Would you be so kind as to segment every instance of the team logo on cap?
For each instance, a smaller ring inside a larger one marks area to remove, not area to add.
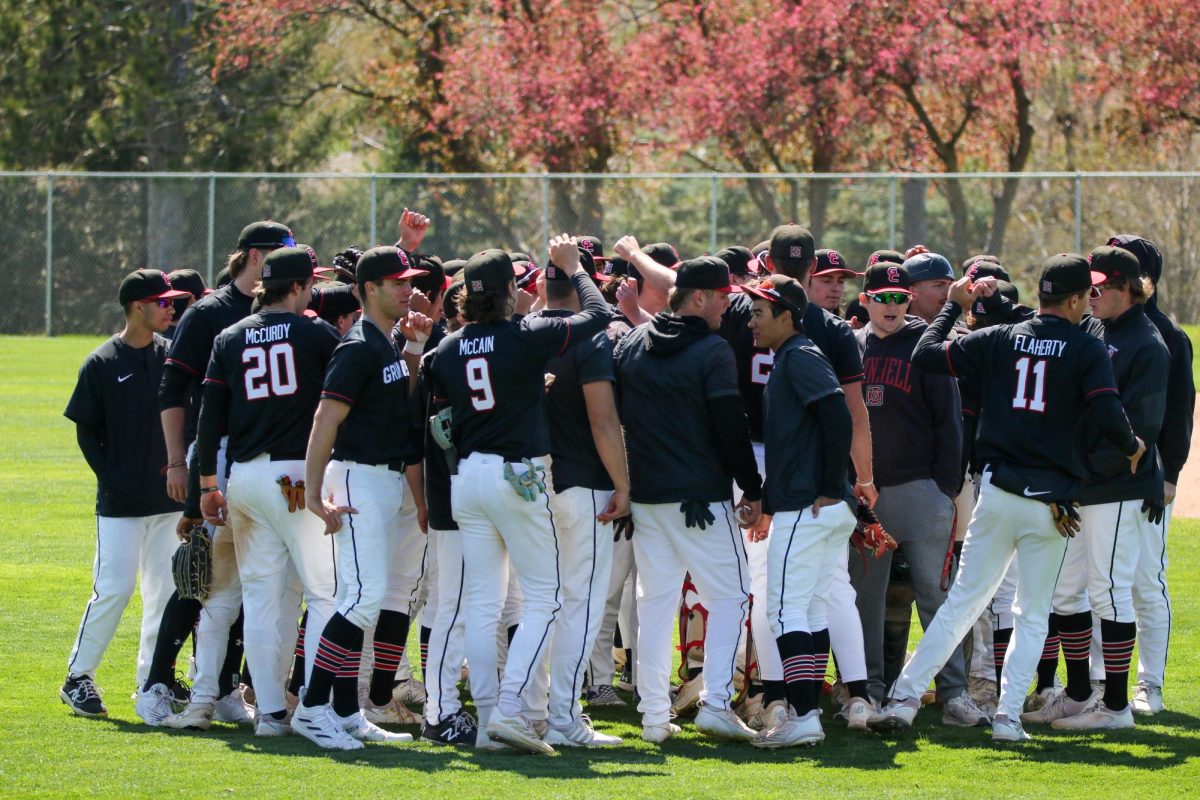
[[[472,280],[471,285],[472,290],[478,292],[483,292],[483,285],[482,281],[478,280]]]
[[[986,312],[984,305],[982,301],[977,301],[975,307],[975,314],[985,314]]]
[[[410,262],[408,256],[404,250],[397,248],[398,256],[402,263],[406,269],[411,268]]]
[[[603,274],[607,276],[613,274],[613,267],[611,262],[605,262],[602,268]]]
[[[306,247],[305,249],[310,259],[311,264],[314,270],[318,267],[318,259],[314,249],[310,247]]]
[[[877,264],[880,260],[878,253],[872,253],[868,260],[867,265],[869,267]]]
[[[547,280],[557,280],[557,270],[555,266],[551,264],[547,266],[545,271]]]
[[[900,275],[898,267],[889,267],[887,270],[887,278],[889,283],[900,284]]]
[[[269,262],[264,262],[262,270],[262,278],[266,279],[271,277],[271,266]]]
[[[587,239],[579,241],[579,246],[581,247],[589,253],[594,255],[594,245],[592,241]]]
[[[1043,280],[1041,284],[1043,294],[1053,294],[1053,284],[1047,280]]]
[[[827,258],[831,266],[840,266],[841,264],[839,255],[836,251],[830,250],[827,255]]]
[[[804,254],[804,250],[802,246],[794,245],[790,247],[789,257],[794,258],[802,258]]]

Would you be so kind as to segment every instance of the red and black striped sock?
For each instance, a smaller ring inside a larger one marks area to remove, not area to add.
[[[294,655],[292,673],[288,684],[287,691],[295,695],[299,694],[300,688],[304,685],[305,671],[305,639],[308,617],[307,608],[301,619]]]
[[[1007,651],[1013,632],[1013,628],[1002,628],[993,630],[993,645],[994,667],[996,677],[997,687],[999,688],[1002,676],[1004,662]]]
[[[322,705],[329,702],[331,691],[347,657],[354,651],[361,653],[364,631],[339,613],[335,613],[326,625],[319,639],[312,674],[303,699],[304,705],[310,707]],[[358,678],[355,672],[355,684]],[[358,693],[355,687],[355,698]]]
[[[1058,615],[1051,613],[1049,617],[1047,637],[1044,644],[1043,651],[1037,667],[1037,678],[1036,691],[1040,692],[1053,687],[1058,665],[1060,640],[1058,630]]]
[[[430,627],[421,626],[419,631],[420,653],[420,666],[422,678],[426,679],[426,671],[428,655],[429,642],[431,637],[432,631]]]
[[[812,633],[800,631],[783,634],[777,639],[784,675],[785,693],[789,703],[800,716],[815,708],[815,703],[808,686],[813,682],[813,675],[815,670]]]
[[[385,610],[380,612],[376,626],[374,639],[375,661],[370,684],[370,701],[377,706],[385,705],[391,700],[396,671],[403,658],[410,625],[410,616],[399,612]]]
[[[1077,614],[1059,615],[1058,622],[1059,637],[1067,672],[1067,681],[1066,694],[1070,699],[1080,702],[1088,699],[1091,695],[1090,674],[1090,652],[1092,633],[1092,617],[1090,612],[1082,612]]]
[[[358,692],[359,675],[362,656],[362,639],[361,636],[358,645],[348,652],[339,669],[333,683],[331,703],[334,711],[338,716],[347,717],[358,711],[360,706]]]
[[[1119,622],[1101,619],[1101,635],[1105,673],[1105,682],[1104,703],[1110,710],[1119,711],[1125,708],[1128,703],[1128,677],[1132,653],[1136,636],[1136,625],[1132,622]]]

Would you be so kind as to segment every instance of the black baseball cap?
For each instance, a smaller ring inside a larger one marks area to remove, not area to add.
[[[597,264],[596,271],[593,275],[594,279],[600,282],[604,282],[613,278],[624,276],[630,274],[630,265],[626,260],[620,257],[611,257]]]
[[[1106,243],[1110,246],[1115,246],[1133,253],[1139,262],[1142,273],[1149,277],[1153,283],[1157,284],[1161,276],[1163,267],[1163,259],[1161,253],[1153,242],[1138,235],[1124,234],[1112,237]]]
[[[644,247],[643,252],[656,262],[671,269],[676,269],[680,266],[681,260],[677,251],[673,245],[663,242],[649,244]]]
[[[730,281],[730,273],[728,265],[722,260],[714,256],[703,256],[681,262],[678,266],[675,285],[679,289],[692,289],[713,290],[729,294],[735,290]]]
[[[443,268],[446,275],[452,278],[458,274],[466,264],[466,261],[462,259],[452,259],[447,261],[443,262]]]
[[[731,275],[758,275],[758,261],[748,248],[740,246],[731,246],[718,251],[715,255],[726,263],[729,268]]]
[[[503,250],[492,248],[477,253],[467,260],[463,268],[462,273],[468,294],[478,294],[502,289],[516,277],[512,258]]]
[[[881,262],[886,262],[900,265],[904,263],[904,258],[902,254],[896,250],[886,249],[881,249],[873,252],[869,257],[865,266],[869,267]]]
[[[978,296],[972,305],[972,314],[977,317],[1007,317],[1012,315],[1019,301],[1019,291],[1015,285],[1005,280],[998,280],[996,284],[996,291],[990,296]]]
[[[910,284],[926,280],[955,279],[954,271],[949,261],[941,254],[925,252],[917,254],[903,262],[908,272]]]
[[[444,316],[448,318],[453,317],[457,315],[457,299],[461,294],[465,285],[463,280],[455,278],[447,288],[443,297],[442,305]]]
[[[427,297],[432,298],[446,287],[444,266],[438,256],[428,255],[415,256],[418,268],[424,270],[427,274],[415,276],[412,281],[413,287],[424,293]]]
[[[218,290],[219,289],[232,283],[233,279],[229,267],[225,267],[215,275],[215,284]]]
[[[787,276],[775,274],[770,276],[755,284],[748,284],[742,287],[743,291],[755,298],[761,299],[782,306],[792,313],[794,322],[801,322],[809,305],[807,295],[800,283],[796,280]]]
[[[357,263],[355,272],[358,283],[374,282],[391,279],[398,280],[408,280],[418,276],[428,274],[427,270],[415,268],[413,257],[402,249],[392,246],[379,246],[365,251]]]
[[[556,265],[552,262],[549,262],[543,271],[546,281],[565,282],[571,279],[564,270]],[[581,250],[581,268],[586,269],[585,259],[583,258],[584,254]]]
[[[1108,277],[1102,273],[1093,271],[1085,256],[1074,253],[1062,253],[1049,258],[1044,262],[1038,284],[1039,294],[1051,297],[1062,297],[1084,291],[1097,284],[1103,283]]]
[[[1089,260],[1093,273],[1101,273],[1104,277],[1103,283],[1114,279],[1118,280],[1135,281],[1141,278],[1142,271],[1140,263],[1133,253],[1121,247],[1109,246],[1103,246],[1093,250],[1089,256]]]
[[[360,303],[353,291],[353,286],[345,284],[313,290],[313,295],[308,308],[316,312],[318,316],[328,322],[333,323],[341,316],[353,313],[360,308]]]
[[[815,256],[816,249],[814,237],[808,229],[799,225],[789,224],[776,227],[771,234],[768,254],[772,260],[807,261]]]
[[[262,270],[262,281],[265,286],[274,286],[294,281],[305,281],[313,277],[318,266],[317,254],[310,246],[290,246],[276,249],[269,253],[264,260]]]
[[[198,271],[191,269],[180,269],[170,272],[167,276],[173,290],[180,290],[188,292],[196,299],[200,299],[206,292],[206,286],[203,278]]]
[[[844,315],[844,319],[848,321],[852,319],[857,319],[864,326],[870,322],[869,312],[856,295],[847,303]]]
[[[577,236],[577,242],[578,246],[582,252],[586,252],[596,264],[606,259],[603,252],[602,242],[597,237],[591,236]]]
[[[910,284],[910,276],[905,266],[889,262],[881,262],[866,268],[863,292],[867,294],[872,294],[882,292],[897,292],[911,295]]]
[[[281,223],[268,220],[251,223],[244,228],[239,235],[237,250],[244,250],[254,248],[296,247],[297,243],[291,229]]]
[[[858,272],[846,266],[846,261],[837,250],[829,249],[821,249],[816,251],[815,256],[817,260],[816,266],[810,274],[811,276],[832,275],[844,274],[848,277],[859,277]]]
[[[165,299],[172,299],[187,296],[189,292],[178,290],[173,288],[166,274],[159,270],[151,269],[140,269],[126,275],[120,284],[118,298],[121,306],[131,302]]]
[[[965,277],[969,277],[974,280],[991,277],[1011,284],[1011,277],[1005,268],[992,256],[974,256],[963,263],[963,273]]]

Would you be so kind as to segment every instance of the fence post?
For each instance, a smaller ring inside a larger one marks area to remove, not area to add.
[[[543,264],[549,264],[550,213],[549,210],[550,181],[549,174],[544,172],[541,179],[541,241]]]
[[[709,253],[715,253],[718,248],[718,203],[719,185],[717,173],[713,172],[710,177],[710,232]]]
[[[376,246],[377,228],[377,176],[375,172],[372,172],[370,177],[369,202],[370,210],[369,233],[368,238],[369,248]]]
[[[54,172],[47,172],[46,218],[45,241],[45,282],[45,336],[53,336],[52,314],[53,310],[53,198]]]
[[[894,173],[889,176],[888,183],[889,188],[888,199],[887,225],[888,227],[888,249],[896,250],[896,223],[898,179]]]
[[[215,173],[210,171],[208,183],[207,214],[207,268],[206,285],[212,287],[214,283],[215,255]]]
[[[1074,252],[1079,253],[1082,248],[1082,172],[1076,171],[1074,178]]]

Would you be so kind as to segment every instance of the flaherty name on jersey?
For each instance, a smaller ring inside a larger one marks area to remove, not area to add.
[[[1066,340],[1048,339],[1041,339],[1021,334],[1016,334],[1013,339],[1014,351],[1036,356],[1049,357],[1062,357],[1067,344]]]
[[[480,355],[495,352],[494,336],[487,336],[470,338],[464,337],[459,341],[459,355]]]
[[[252,327],[245,330],[245,344],[261,344],[279,341],[287,339],[290,331],[291,323],[282,323],[256,328]]]

